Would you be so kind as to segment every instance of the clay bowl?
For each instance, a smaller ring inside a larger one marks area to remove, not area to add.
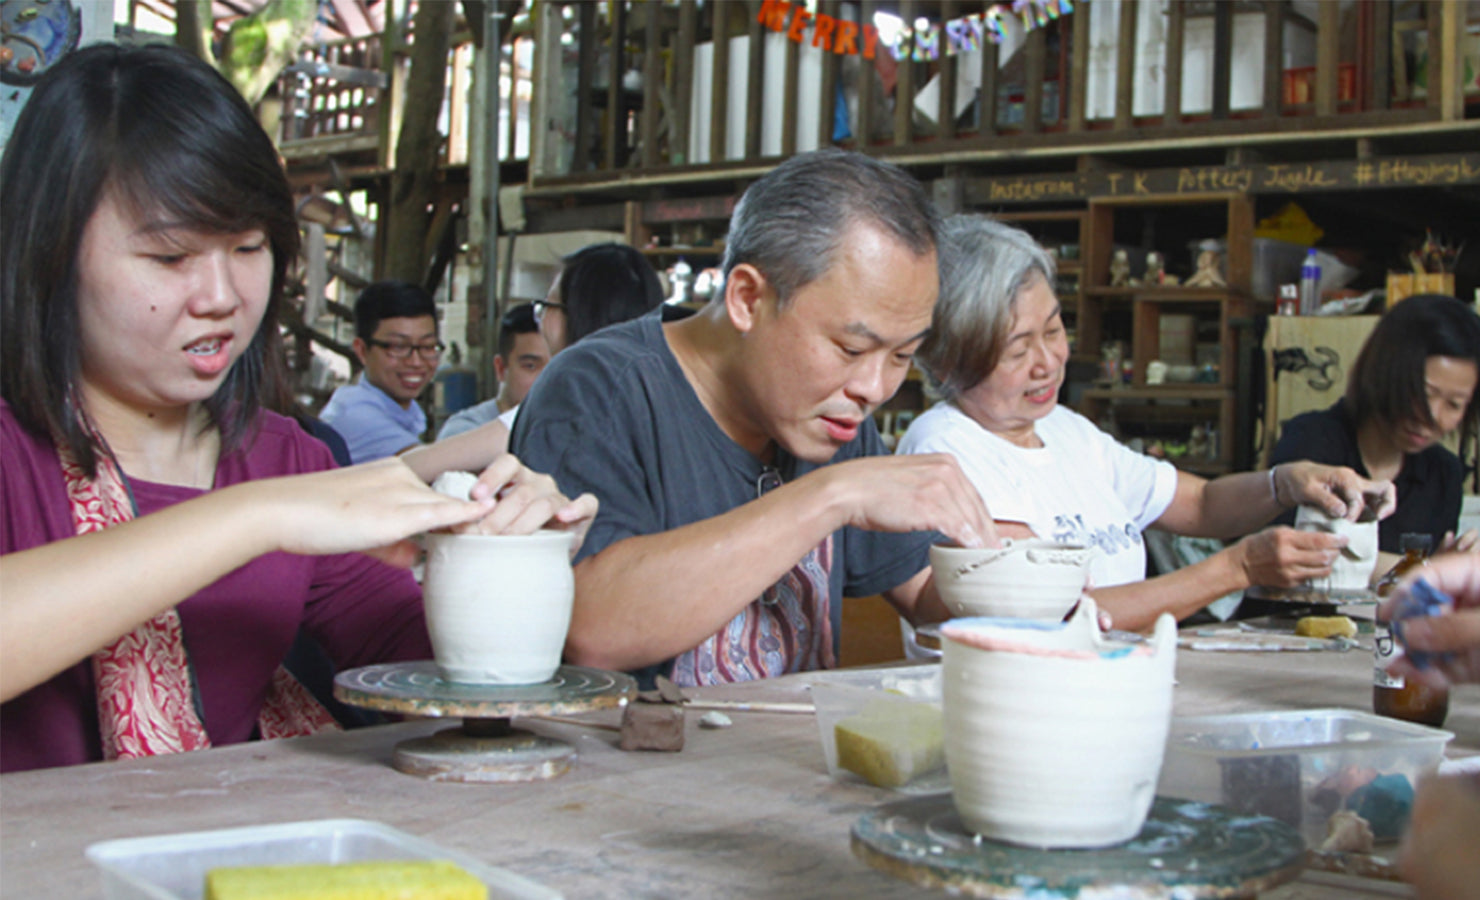
[[[957,617],[1023,618],[1061,621],[1078,600],[1086,584],[1090,564],[1097,551],[1093,548],[1068,546],[1041,539],[1006,539],[1003,547],[974,549],[936,545],[929,550],[936,586],[948,608]]]
[[[1094,600],[1086,597],[1069,621],[1052,623],[1017,619],[957,619],[943,625],[943,694],[945,750],[954,803],[966,829],[987,838],[1031,847],[1086,848],[1107,846],[1131,839],[1140,831],[1154,798],[1170,721],[1177,631],[1172,616],[1163,613],[1150,640],[1125,641],[1098,629]]]

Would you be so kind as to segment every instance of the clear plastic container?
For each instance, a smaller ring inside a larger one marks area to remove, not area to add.
[[[828,681],[816,681],[808,687],[814,704],[820,740],[829,776],[839,780],[866,783],[862,777],[839,766],[835,726],[840,722],[883,704],[926,705],[938,711],[941,707],[940,669],[938,664],[868,672],[864,678],[851,677],[865,673],[831,673]],[[911,794],[936,793],[950,789],[943,761],[941,767],[918,776],[895,791]]]
[[[1436,771],[1452,733],[1342,708],[1173,718],[1157,793],[1222,805],[1243,812],[1270,816],[1298,828],[1309,845],[1317,848],[1325,838],[1328,818],[1338,809],[1349,808],[1361,813],[1375,810],[1372,823],[1380,842],[1396,837],[1407,823],[1408,809],[1403,805],[1404,781],[1410,791],[1422,776]]]
[[[449,859],[487,884],[490,900],[560,900],[560,893],[506,870],[488,866],[471,857],[373,821],[350,819],[329,819],[105,841],[90,845],[84,853],[101,871],[104,895],[109,900],[199,900],[203,894],[206,872],[217,867],[287,864],[331,864],[375,860]]]

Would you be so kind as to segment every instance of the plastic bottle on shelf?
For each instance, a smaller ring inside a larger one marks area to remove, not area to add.
[[[1419,682],[1390,674],[1385,667],[1400,653],[1388,625],[1377,622],[1374,637],[1373,710],[1380,715],[1435,727],[1442,726],[1447,716],[1449,701],[1448,688],[1433,688]],[[1415,569],[1425,566],[1433,545],[1432,535],[1408,533],[1401,536],[1401,547],[1405,556],[1376,584],[1376,593],[1381,597],[1388,596],[1400,580]]]
[[[1317,252],[1316,248],[1310,248],[1301,269],[1300,285],[1299,289],[1300,315],[1315,315],[1320,306],[1319,286],[1321,278],[1321,268],[1317,260]]]

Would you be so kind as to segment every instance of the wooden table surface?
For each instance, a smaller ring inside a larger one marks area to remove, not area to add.
[[[519,719],[526,728],[573,742],[580,754],[572,771],[553,781],[510,785],[433,783],[393,771],[388,762],[397,741],[448,727],[447,721],[410,722],[320,737],[241,745],[183,755],[0,776],[0,895],[7,897],[101,897],[98,874],[83,856],[84,847],[101,840],[250,825],[341,817],[377,820],[559,889],[568,897],[917,897],[930,893],[867,868],[849,852],[849,827],[867,808],[899,795],[864,785],[832,781],[827,775],[813,716],[733,712],[733,728],[703,731],[690,711],[685,749],[678,754],[620,752],[613,731]],[[1370,708],[1370,654],[1325,652],[1231,653],[1180,651],[1174,709],[1180,715],[1325,707]],[[1406,895],[1403,886],[1309,872],[1298,881],[1263,895],[1277,900]],[[1452,758],[1480,753],[1480,686],[1456,690],[1447,727],[1457,735],[1447,754]],[[717,699],[806,700],[805,685],[829,675],[814,673],[770,682],[702,690],[696,695]],[[600,713],[591,718],[614,723],[616,713]]]

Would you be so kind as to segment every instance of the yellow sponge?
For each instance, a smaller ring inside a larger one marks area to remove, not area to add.
[[[1296,635],[1320,638],[1343,637],[1355,637],[1358,629],[1352,619],[1344,615],[1323,617],[1319,616],[1308,616],[1299,619],[1296,624]]]
[[[883,787],[897,787],[944,765],[943,718],[940,710],[926,704],[888,701],[876,701],[855,716],[839,721],[834,727],[839,766],[859,775],[872,784]]]
[[[404,861],[406,860],[357,862],[335,865],[284,865],[218,868],[207,872],[204,900],[487,900],[487,889],[483,882],[465,870],[447,860]]]

